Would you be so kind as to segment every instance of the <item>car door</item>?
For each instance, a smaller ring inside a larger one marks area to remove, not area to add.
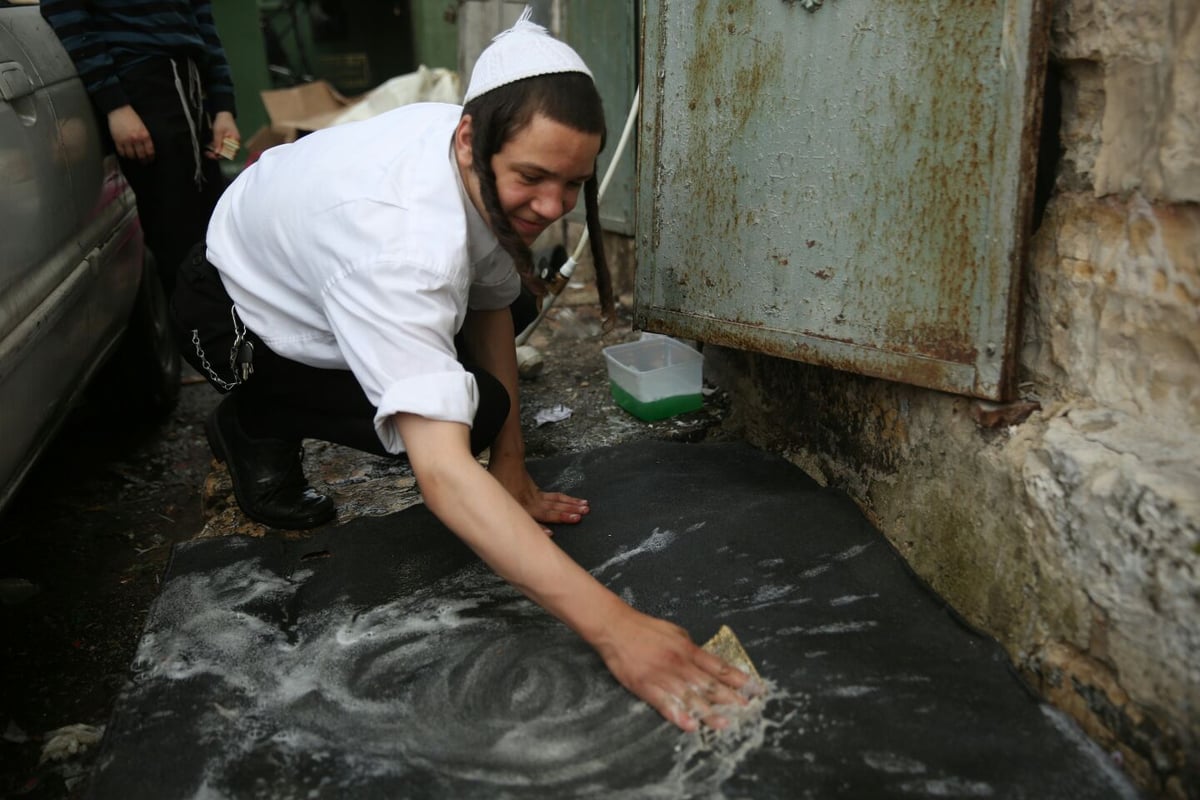
[[[61,273],[38,280],[41,266],[71,235],[78,226],[78,211],[73,195],[70,169],[62,162],[58,119],[43,77],[17,37],[27,25],[18,25],[19,19],[37,15],[37,8],[0,9],[0,209],[6,234],[0,238],[0,296],[4,311],[0,321],[0,338],[43,299],[48,286],[61,282]],[[59,265],[62,270],[72,270],[74,264]]]
[[[12,7],[0,0],[0,218],[4,233],[0,238],[0,408],[0,501],[15,486],[124,330],[141,276],[142,247],[133,199],[113,160],[107,164],[92,106],[69,58],[36,6]]]

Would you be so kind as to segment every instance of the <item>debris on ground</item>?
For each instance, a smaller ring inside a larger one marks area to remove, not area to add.
[[[535,414],[535,422],[538,427],[551,423],[559,422],[568,419],[572,416],[572,410],[568,407],[562,404],[558,404],[551,407],[538,410]]]
[[[86,724],[71,724],[46,733],[39,764],[43,764],[49,761],[64,761],[74,756],[79,755],[100,742],[105,726],[94,726]]]

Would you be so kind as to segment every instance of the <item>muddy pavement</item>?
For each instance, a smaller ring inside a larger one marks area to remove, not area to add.
[[[103,726],[127,673],[133,651],[172,544],[190,537],[202,526],[200,494],[210,463],[201,423],[218,396],[203,383],[185,385],[173,416],[160,426],[126,426],[96,417],[90,404],[77,410],[0,521],[0,665],[0,797],[58,798],[71,796],[66,790],[89,765],[88,756],[38,764],[48,732],[70,725]]]
[[[163,425],[121,426],[100,418],[87,403],[77,411],[0,522],[0,798],[59,799],[81,797],[97,747],[88,744],[107,722],[117,694],[127,677],[134,651],[173,543],[196,537],[237,533],[276,535],[246,521],[231,502],[224,467],[214,467],[203,433],[203,421],[220,397],[193,374],[187,374],[177,410]],[[693,441],[725,437],[727,399],[722,391],[706,389],[705,409],[654,423],[644,423],[618,408],[611,399],[601,348],[637,338],[629,318],[630,298],[623,297],[618,327],[601,337],[592,286],[569,288],[528,342],[545,355],[540,374],[522,381],[522,418],[529,459],[587,450],[642,438]],[[338,497],[341,521],[358,513],[387,513],[391,488],[405,483],[405,464],[310,442],[306,464],[313,481]],[[52,742],[54,732],[66,728],[65,735]]]

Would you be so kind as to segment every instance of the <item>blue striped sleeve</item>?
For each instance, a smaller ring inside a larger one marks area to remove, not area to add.
[[[56,33],[76,67],[89,95],[104,114],[130,103],[121,85],[113,61],[102,38],[96,34],[92,26],[93,19],[85,0],[43,0],[40,4],[41,14]]]

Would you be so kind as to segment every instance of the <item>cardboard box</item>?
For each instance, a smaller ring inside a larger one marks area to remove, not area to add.
[[[261,96],[273,131],[283,136],[285,141],[292,141],[305,133],[328,127],[339,114],[356,102],[358,98],[348,98],[340,94],[327,81],[319,80],[313,82],[283,89],[261,91]]]
[[[247,154],[247,163],[253,163],[263,151],[276,145],[285,143],[295,138],[290,139],[282,133],[275,130],[268,124],[259,128],[243,145]]]
[[[291,142],[307,133],[329,126],[340,114],[358,102],[360,98],[348,98],[340,94],[328,81],[319,80],[289,88],[261,91],[260,95],[269,119],[269,124],[258,129],[244,144],[247,154],[247,163],[253,163],[265,150],[277,145]]]

